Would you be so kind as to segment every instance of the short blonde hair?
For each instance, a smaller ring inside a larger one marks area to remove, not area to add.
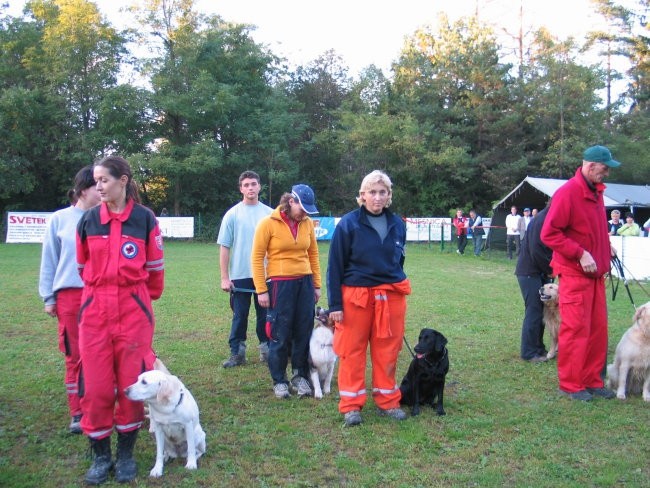
[[[375,184],[382,184],[388,189],[388,198],[384,208],[386,208],[390,206],[392,202],[392,183],[389,177],[383,172],[379,170],[374,170],[363,178],[359,191],[359,195],[357,198],[357,202],[361,207],[364,201],[362,194]]]

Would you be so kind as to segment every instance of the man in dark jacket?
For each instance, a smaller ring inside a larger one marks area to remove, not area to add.
[[[540,236],[541,230],[549,207],[545,207],[530,223],[522,241],[515,271],[525,305],[525,313],[522,325],[521,344],[521,358],[532,363],[538,363],[547,361],[547,352],[543,342],[544,327],[543,320],[543,304],[540,299],[539,290],[542,285],[551,281],[552,270],[550,265],[552,251],[542,243]]]

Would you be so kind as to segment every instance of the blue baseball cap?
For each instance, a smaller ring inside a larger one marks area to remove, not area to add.
[[[615,168],[621,165],[621,163],[613,159],[610,150],[604,146],[597,145],[588,148],[584,151],[583,156],[583,160],[589,162],[593,162],[605,164],[607,167]]]
[[[313,191],[308,185],[302,184],[297,184],[292,187],[292,195],[298,202],[303,210],[309,215],[318,214],[319,212],[315,204],[315,196]]]

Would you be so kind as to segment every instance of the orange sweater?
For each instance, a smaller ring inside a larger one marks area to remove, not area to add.
[[[256,228],[251,254],[252,271],[256,292],[262,294],[268,291],[266,279],[274,277],[298,277],[312,274],[315,288],[321,288],[321,278],[318,249],[313,222],[310,218],[306,218],[298,224],[298,232],[295,240],[287,224],[283,221],[278,207],[271,214],[260,221]]]

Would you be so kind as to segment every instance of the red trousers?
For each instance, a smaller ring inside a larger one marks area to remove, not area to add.
[[[130,401],[123,392],[126,387],[136,382],[138,375],[152,366],[152,343],[154,328],[154,316],[146,283],[138,286],[120,288],[116,286],[84,289],[79,329],[83,393],[81,400],[83,414],[81,425],[85,434],[94,439],[99,439],[109,436],[114,428],[119,432],[127,432],[139,428],[143,421],[143,403]]]
[[[602,373],[606,363],[608,337],[606,296],[604,278],[595,279],[578,275],[560,274],[560,287],[559,308],[561,316],[561,323],[558,341],[558,356],[557,365],[560,390],[571,393],[586,389],[603,387]]]
[[[70,415],[73,416],[81,414],[81,409],[77,383],[80,357],[79,350],[78,323],[78,316],[80,307],[82,292],[82,288],[70,288],[57,291],[56,297],[57,301],[56,306],[56,310],[58,322],[58,335],[59,349],[65,356],[65,384]]]
[[[400,284],[379,286],[371,288],[342,286],[343,310],[343,322],[335,324],[334,351],[339,357],[338,384],[340,397],[339,412],[344,413],[354,410],[362,410],[366,400],[366,385],[365,381],[366,363],[366,354],[369,343],[372,368],[372,377],[373,397],[376,405],[382,409],[396,408],[400,406],[401,393],[395,379],[397,358],[402,346],[406,308],[405,294],[410,293],[410,283],[406,280]]]

